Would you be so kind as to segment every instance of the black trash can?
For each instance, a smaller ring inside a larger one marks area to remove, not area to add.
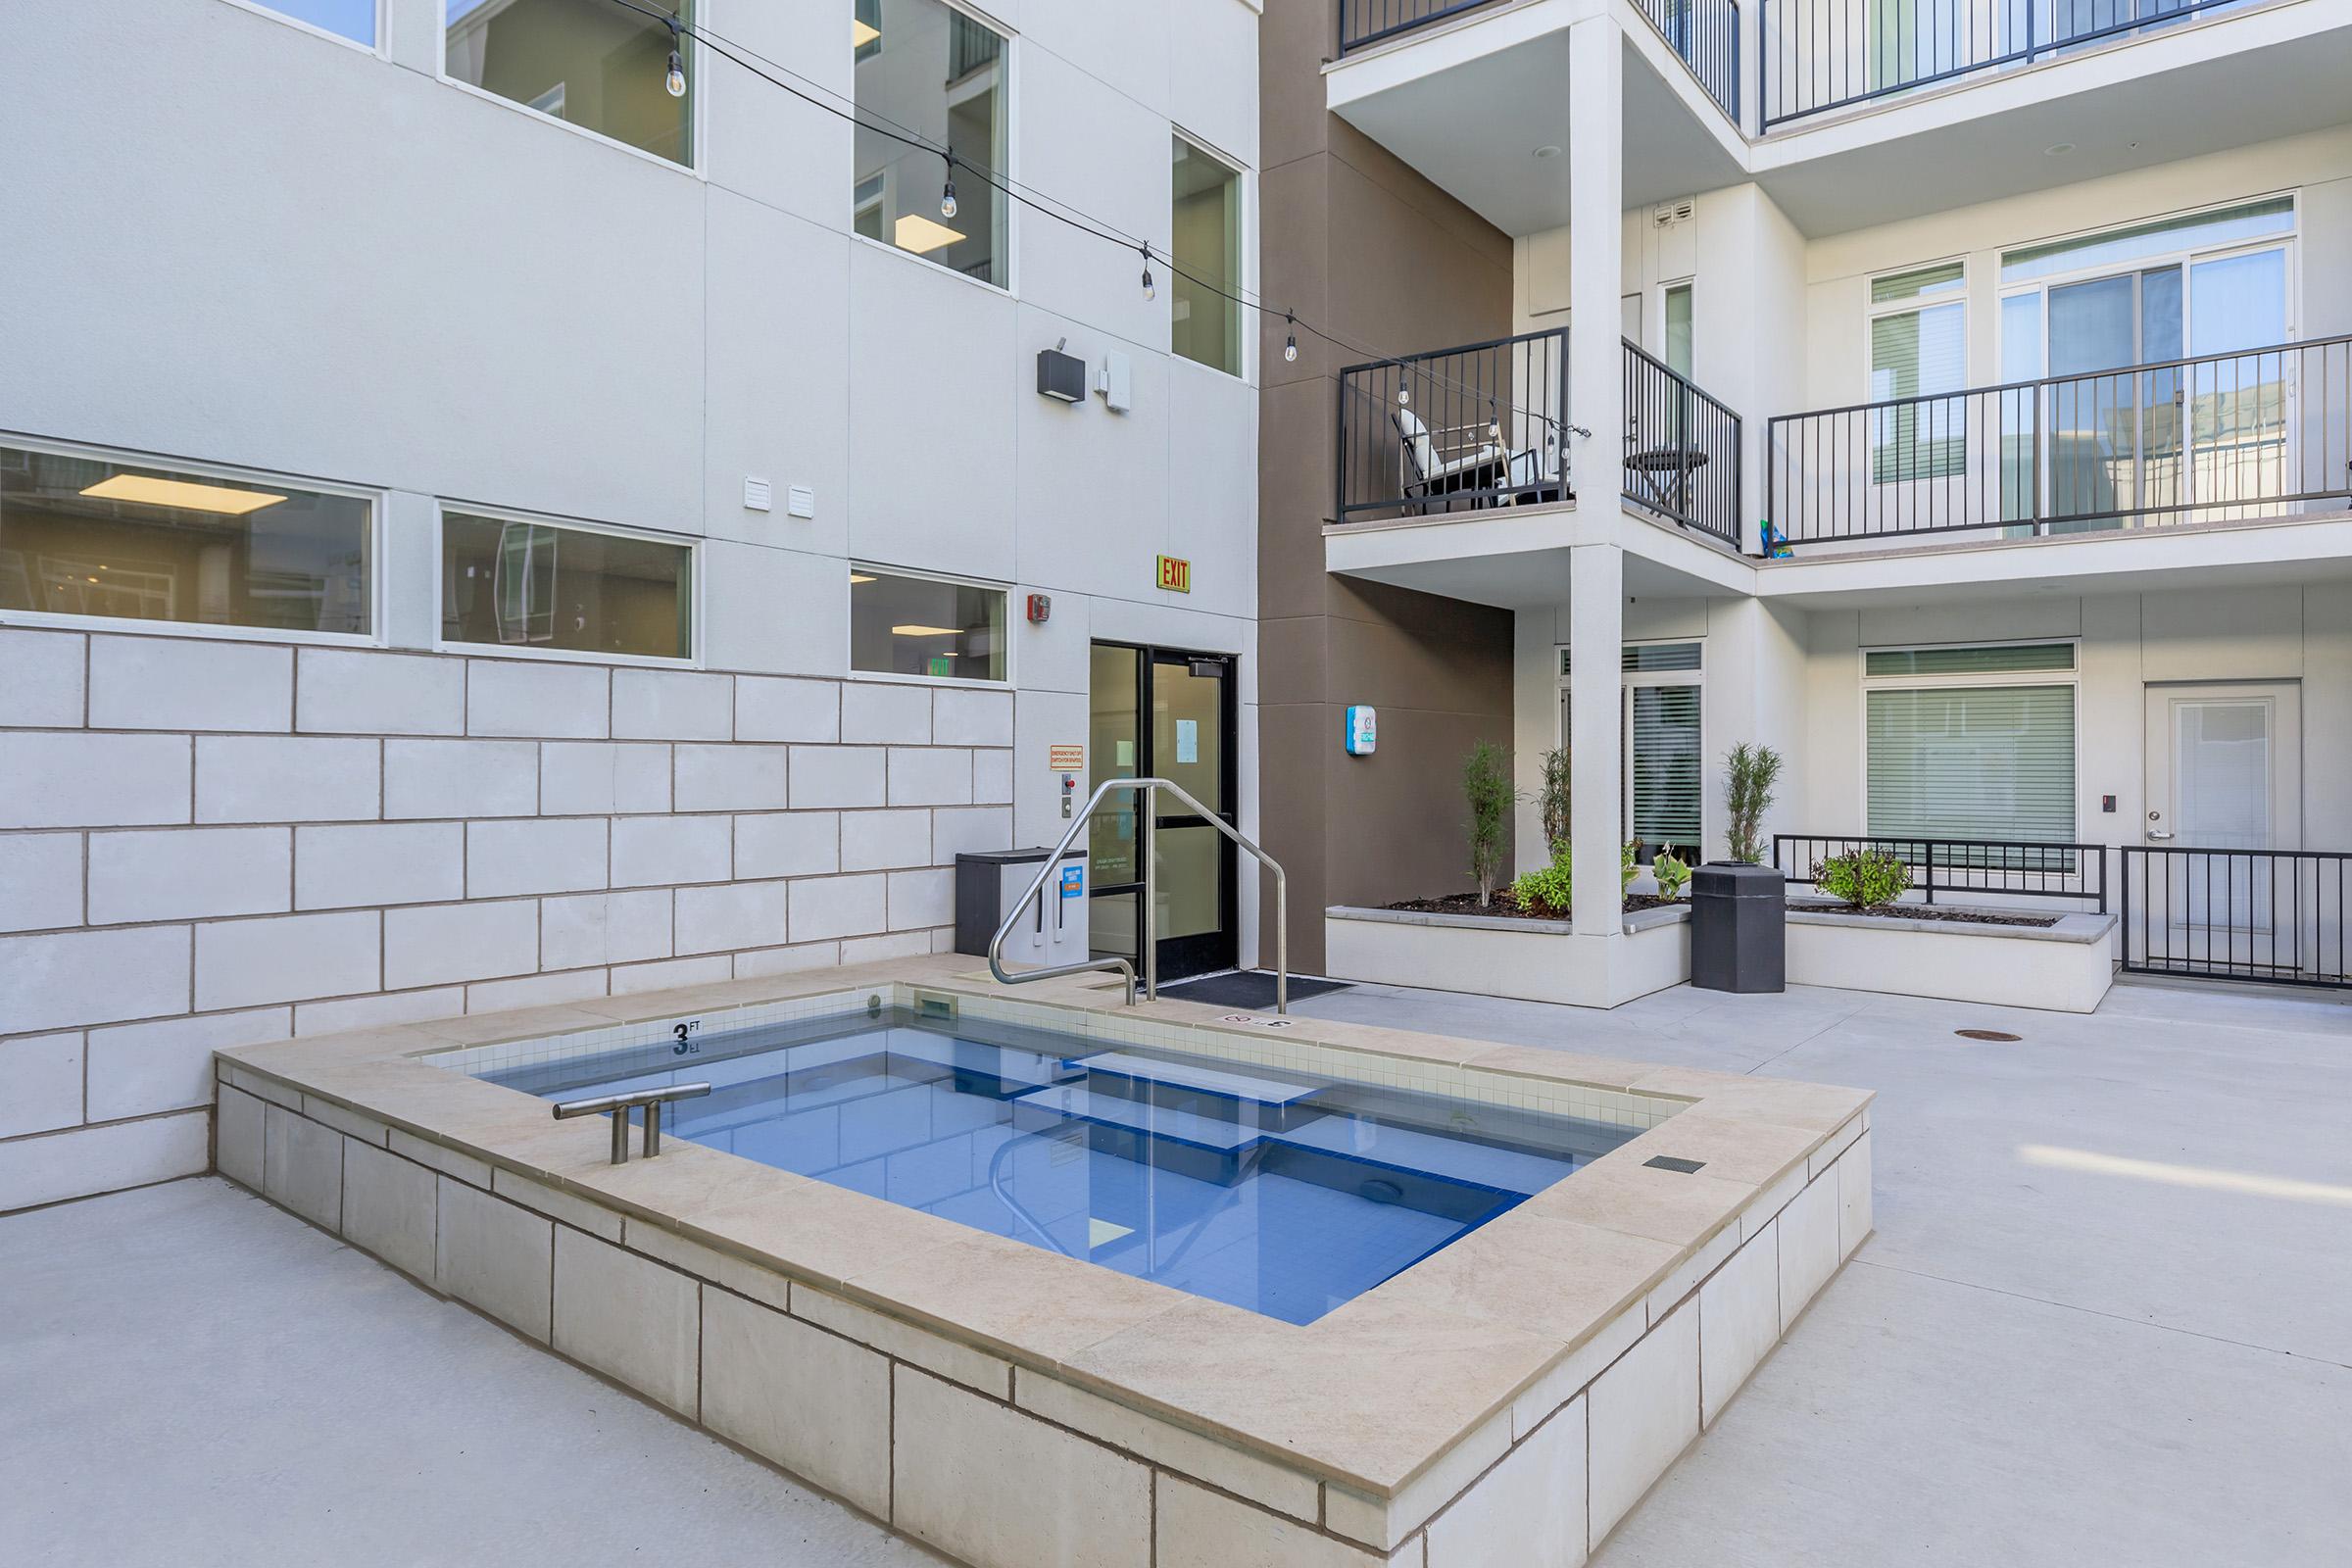
[[[1785,990],[1786,892],[1783,873],[1772,866],[1712,861],[1693,869],[1691,902],[1691,983],[1694,988],[1737,993],[1777,993]]]

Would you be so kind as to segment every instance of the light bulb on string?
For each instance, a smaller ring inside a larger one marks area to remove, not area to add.
[[[1295,318],[1292,313],[1286,312],[1286,344],[1284,352],[1285,363],[1295,363],[1299,355],[1295,334]]]
[[[1152,253],[1150,246],[1146,244],[1140,248],[1144,263],[1142,276],[1142,287],[1145,298],[1149,301],[1155,298],[1155,286],[1151,268]]]
[[[680,52],[674,49],[669,53],[665,84],[668,94],[674,98],[682,98],[686,92],[687,84]]]
[[[947,160],[948,172],[940,204],[940,214],[945,219],[954,219],[956,215],[958,207],[953,173],[956,162],[952,149]]]

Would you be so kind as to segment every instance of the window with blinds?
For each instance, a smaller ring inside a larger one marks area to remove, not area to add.
[[[1686,857],[1701,852],[1701,689],[1697,684],[1639,685],[1627,689],[1630,767],[1629,813],[1631,834],[1652,853],[1670,844]]]
[[[2073,643],[2061,643],[1884,650],[1873,650],[1866,654],[1866,675],[1873,677],[1916,675],[1967,675],[2071,671],[2076,667],[2076,652]]]
[[[1875,837],[1921,837],[2066,843],[2075,839],[2076,691],[2072,685],[1960,685],[1915,689],[1873,689],[1866,692],[1868,832]]]
[[[1966,379],[1964,268],[1953,262],[1873,279],[1870,310],[1871,402],[1897,404],[1871,415],[1873,478],[1881,484],[1949,477],[1966,471],[1965,398],[1939,396],[1963,392]]]

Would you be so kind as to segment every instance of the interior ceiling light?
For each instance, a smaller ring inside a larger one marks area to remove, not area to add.
[[[955,636],[961,634],[961,629],[910,623],[892,626],[891,631],[894,636],[911,637]]]
[[[2070,141],[2062,141],[2050,145],[2044,149],[2044,156],[2053,157],[2065,156],[2075,150],[2075,144]]]
[[[919,254],[925,254],[964,239],[964,234],[920,214],[906,214],[897,220],[895,227],[895,241],[900,248]]]
[[[1559,156],[1562,150],[1558,145],[1547,144],[1534,149],[1532,156],[1540,160],[1545,160]]]
[[[859,19],[853,18],[853,47],[861,47],[881,37],[879,29]]]
[[[231,515],[241,515],[287,500],[285,495],[218,485],[120,472],[78,492],[86,497]]]
[[[853,571],[849,579],[852,585],[875,581],[876,577],[872,574]]]

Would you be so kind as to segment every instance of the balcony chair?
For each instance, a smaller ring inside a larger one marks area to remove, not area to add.
[[[1489,440],[1470,447],[1460,439],[1487,430],[1484,423],[1451,427],[1434,432],[1408,409],[1400,407],[1392,412],[1399,435],[1406,472],[1399,488],[1408,500],[1429,500],[1474,492],[1498,490],[1506,483],[1516,454]],[[1439,437],[1453,437],[1455,445],[1440,446]],[[1473,504],[1495,504],[1494,500],[1473,497]]]

